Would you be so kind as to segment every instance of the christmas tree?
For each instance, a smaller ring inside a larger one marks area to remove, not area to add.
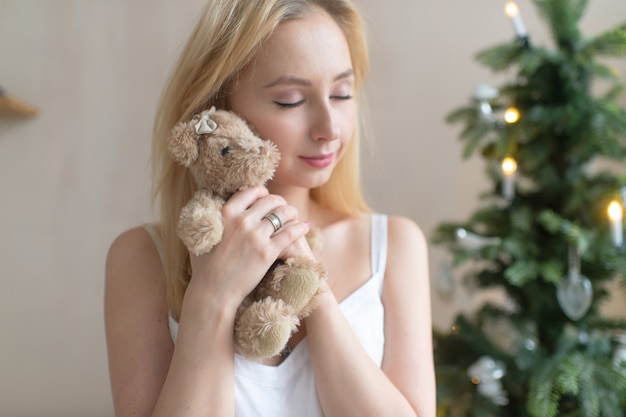
[[[578,26],[588,3],[584,0],[532,0],[536,10],[548,26],[554,44],[550,47],[535,45],[526,30],[515,2],[506,3],[506,12],[512,20],[516,34],[513,40],[478,52],[477,61],[496,73],[504,73],[509,80],[497,88],[479,84],[469,104],[451,112],[446,121],[460,125],[465,158],[476,154],[484,159],[492,188],[482,195],[480,206],[465,223],[445,223],[438,226],[432,241],[450,251],[455,270],[462,269],[470,284],[480,290],[497,289],[503,292],[502,302],[486,302],[470,314],[459,314],[449,332],[434,331],[439,416],[622,417],[626,415],[626,319],[604,318],[599,305],[609,297],[606,285],[618,279],[626,285],[626,254],[624,250],[622,211],[626,197],[626,175],[617,172],[606,161],[623,161],[626,154],[626,112],[618,104],[623,85],[616,71],[601,59],[626,56],[626,23],[590,38],[584,36]]]

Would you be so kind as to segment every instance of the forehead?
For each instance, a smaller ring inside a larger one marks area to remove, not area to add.
[[[266,78],[284,74],[312,78],[323,76],[333,77],[342,72],[352,67],[348,43],[342,31],[333,18],[321,9],[314,9],[303,17],[282,22],[262,47],[255,59],[253,64],[255,77]]]

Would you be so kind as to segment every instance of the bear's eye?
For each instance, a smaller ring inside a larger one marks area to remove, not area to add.
[[[221,152],[222,156],[226,156],[230,151],[230,147],[229,146],[225,146],[222,150]]]

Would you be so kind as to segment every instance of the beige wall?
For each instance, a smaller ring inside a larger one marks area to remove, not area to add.
[[[0,5],[0,84],[9,92],[41,108],[35,119],[0,118],[0,371],[0,415],[62,417],[111,416],[102,313],[103,267],[107,247],[116,234],[129,226],[152,219],[148,198],[149,180],[147,166],[153,110],[169,65],[203,0],[1,0]],[[486,185],[480,160],[461,161],[456,128],[444,125],[444,115],[467,100],[477,81],[497,82],[471,58],[479,49],[513,37],[512,26],[502,13],[502,2],[458,0],[423,1],[407,0],[358,0],[369,24],[373,61],[372,76],[368,91],[375,144],[367,163],[367,191],[376,210],[409,216],[421,224],[428,234],[442,220],[462,220],[476,207],[477,196]],[[434,321],[439,326],[446,326],[454,313],[477,298],[459,289],[446,299],[436,291],[441,250],[431,250]],[[626,17],[626,3],[622,0],[598,0],[592,4],[583,25],[592,34]],[[519,2],[526,25],[536,42],[545,42],[546,36],[528,0]],[[624,312],[622,295],[608,309],[617,314]],[[616,67],[624,77],[626,65],[622,62]]]

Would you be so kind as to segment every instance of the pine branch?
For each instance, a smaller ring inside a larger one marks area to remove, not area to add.
[[[626,55],[626,22],[618,27],[591,38],[581,50],[582,53],[589,56],[601,57],[620,57]]]
[[[479,62],[493,71],[498,72],[509,69],[513,65],[518,62],[518,61],[524,52],[524,47],[518,44],[510,44],[502,44],[485,50],[478,53],[475,58]]]
[[[559,47],[570,51],[574,51],[578,42],[580,41],[581,35],[577,24],[584,14],[588,4],[588,0],[534,0],[540,14],[549,24],[552,36]]]

